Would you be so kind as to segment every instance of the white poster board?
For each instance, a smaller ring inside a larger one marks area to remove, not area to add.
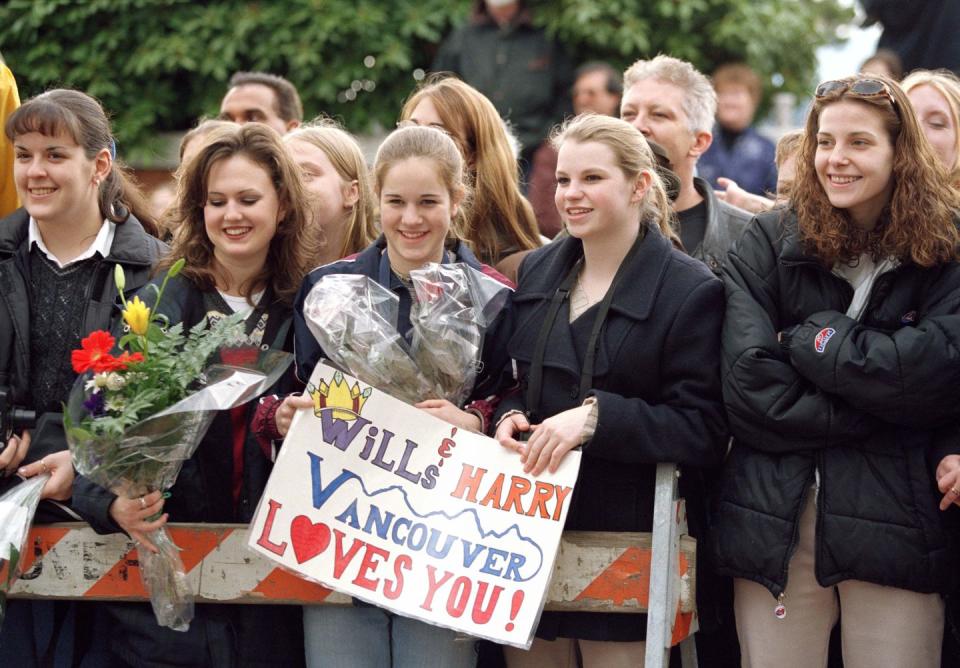
[[[556,474],[545,473],[535,479],[523,473],[520,457],[488,437],[461,430],[322,364],[315,369],[309,386],[316,410],[300,410],[293,421],[250,529],[250,547],[310,580],[403,615],[517,647],[528,648],[540,616],[580,462],[580,451],[569,452]]]

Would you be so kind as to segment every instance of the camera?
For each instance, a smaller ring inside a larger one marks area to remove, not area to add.
[[[6,446],[7,442],[14,433],[21,430],[33,428],[36,420],[35,412],[13,404],[11,398],[12,393],[9,387],[0,385],[0,435],[3,439],[0,443],[0,449]]]

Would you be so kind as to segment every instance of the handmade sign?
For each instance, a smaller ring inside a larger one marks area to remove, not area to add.
[[[395,612],[493,641],[528,648],[541,612],[580,461],[579,451],[569,452],[556,475],[543,474],[537,479],[523,473],[519,457],[492,439],[457,428],[324,365],[318,365],[308,386],[316,407],[299,412],[293,421],[251,527],[249,546],[311,580]]]

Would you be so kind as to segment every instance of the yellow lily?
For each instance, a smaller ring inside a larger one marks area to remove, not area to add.
[[[145,335],[148,330],[151,315],[150,310],[138,297],[134,297],[133,300],[129,301],[122,313],[124,322],[128,325],[133,333],[139,335]]]

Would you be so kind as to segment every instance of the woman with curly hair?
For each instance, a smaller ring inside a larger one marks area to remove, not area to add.
[[[403,106],[400,125],[411,124],[433,126],[449,134],[460,149],[465,161],[473,195],[471,210],[463,222],[463,237],[481,262],[494,266],[513,278],[518,260],[500,263],[518,252],[531,250],[541,245],[537,223],[531,206],[521,193],[519,185],[519,168],[504,124],[492,102],[476,89],[454,77],[441,75],[428,78],[408,99]]]
[[[956,517],[939,511],[934,469],[954,445],[960,406],[955,399],[960,377],[960,266],[958,262],[957,193],[927,140],[905,93],[888,78],[860,76],[820,83],[804,131],[789,207],[758,215],[730,253],[725,273],[727,304],[722,340],[724,396],[734,440],[722,473],[714,546],[720,571],[735,578],[735,608],[744,666],[826,666],[829,636],[842,608],[841,635],[845,665],[939,666],[944,619],[944,595],[958,574]]]
[[[181,273],[168,281],[159,310],[173,324],[181,323],[186,330],[199,323],[242,313],[247,347],[293,351],[293,298],[309,267],[315,262],[317,243],[311,239],[309,208],[297,167],[274,130],[260,122],[217,129],[208,135],[198,153],[189,161],[179,183],[178,198],[173,210],[176,232],[170,254],[158,264],[161,273],[181,257],[187,261]],[[219,414],[194,454],[184,465],[168,500],[157,491],[135,499],[122,498],[82,478],[74,485],[74,506],[99,534],[123,531],[138,542],[140,550],[157,551],[147,536],[168,521],[191,522],[249,523],[271,470],[272,442],[260,436],[255,417],[256,400]],[[177,632],[157,625],[149,605],[116,603],[102,606],[112,632],[106,641],[112,659],[123,665],[168,665],[173,655],[182,666],[302,665],[302,635],[299,608],[199,604],[188,632]],[[290,392],[297,387],[292,368],[266,394]],[[156,293],[145,288],[140,297],[152,307]]]

